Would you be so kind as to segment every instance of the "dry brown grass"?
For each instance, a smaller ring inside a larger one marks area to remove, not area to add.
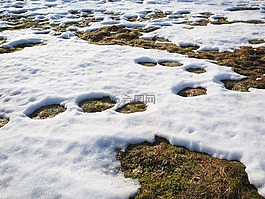
[[[151,62],[138,62],[138,64],[148,67],[153,67],[157,65],[157,63]]]
[[[85,112],[90,113],[101,112],[111,108],[114,107],[115,103],[109,96],[105,96],[101,98],[96,98],[83,100],[83,101],[79,103],[80,108]]]
[[[182,63],[174,61],[165,61],[157,63],[161,65],[163,66],[170,67],[178,67],[184,65]]]
[[[8,123],[8,120],[0,117],[0,128],[4,126]]]
[[[37,43],[26,43],[18,45],[14,46],[16,47],[8,48],[4,48],[0,47],[0,54],[9,53],[11,53],[22,50],[27,47],[39,46],[44,45],[46,45],[40,42]]]
[[[120,108],[119,107],[116,111],[118,112],[127,114],[132,113],[139,112],[143,112],[147,109],[147,105],[141,102],[134,102],[126,104]]]
[[[187,71],[192,73],[199,74],[207,72],[207,71],[201,68],[190,68],[186,69]]]
[[[179,95],[183,97],[193,97],[202,95],[206,95],[207,94],[206,91],[207,91],[206,89],[201,87],[195,88],[188,87],[184,89],[177,93]]]
[[[60,105],[56,104],[52,104],[52,105],[45,106],[38,109],[33,112],[29,117],[33,119],[40,120],[38,119],[43,119],[52,118],[61,113],[65,111],[66,109],[66,108]]]
[[[139,194],[132,198],[142,199],[143,198],[147,199],[156,198],[220,198],[220,199],[227,198],[258,199],[262,199],[253,185],[251,185],[246,174],[244,165],[239,162],[233,161],[221,160],[202,153],[193,152],[182,147],[171,146],[166,140],[156,137],[156,141],[152,144],[147,142],[135,145],[129,145],[125,152],[118,151],[117,158],[121,163],[121,169],[126,178],[136,178],[139,180],[141,187],[139,191]]]

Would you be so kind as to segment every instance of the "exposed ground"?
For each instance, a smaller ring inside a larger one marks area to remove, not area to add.
[[[8,120],[3,118],[0,118],[0,128],[7,124],[8,122]]]
[[[263,75],[265,72],[265,56],[264,58],[265,51],[264,47],[259,47],[255,48],[249,47],[242,47],[232,52],[204,51],[193,52],[199,47],[195,46],[188,46],[184,48],[171,43],[170,41],[165,39],[156,37],[151,40],[140,38],[144,32],[152,32],[160,27],[153,27],[146,29],[140,27],[136,28],[127,28],[123,26],[118,26],[114,25],[112,26],[97,29],[88,33],[82,32],[76,32],[77,36],[93,44],[104,45],[125,45],[149,49],[165,50],[172,53],[178,53],[187,55],[193,58],[215,60],[219,65],[232,67],[235,72],[246,76],[246,80],[238,81],[228,80],[223,81],[227,89],[246,92],[250,87],[264,89],[265,87],[265,79]],[[49,25],[46,19],[37,23],[31,18],[27,18],[19,17],[13,18],[9,16],[0,16],[1,19],[9,22],[9,26],[1,30],[17,30],[27,28],[39,28],[43,30],[49,29],[55,31],[53,35],[59,35],[63,32],[65,32],[67,27],[74,25],[78,27],[84,27],[89,26],[93,23],[101,21],[103,20],[100,18],[96,18],[93,16],[93,12],[82,13],[76,12],[72,12],[73,17],[83,17],[83,21],[79,22],[68,23],[63,26],[55,25]],[[197,22],[191,21],[184,21],[184,23],[191,26],[204,26],[210,23],[217,25],[224,24],[239,23],[251,23],[260,24],[265,22],[259,21],[228,21],[225,17],[213,16],[215,14],[206,12],[199,15],[201,19]],[[171,13],[164,13],[160,11],[153,12],[147,11],[145,15],[141,17],[137,16],[128,17],[127,20],[131,22],[136,21],[141,21],[150,20],[168,17],[172,19],[176,18],[185,18],[192,13],[182,13],[179,15],[174,15]],[[0,53],[9,53],[39,44],[30,44],[30,43],[23,46],[18,46],[14,48],[0,48]],[[231,8],[231,12],[243,10],[255,10],[260,8],[254,7],[237,7],[235,8]],[[264,40],[250,40],[249,44],[257,44],[264,43]],[[107,13],[113,18],[120,20],[119,15],[112,13]],[[165,63],[165,66],[181,66],[181,64],[173,64]],[[148,66],[156,66],[152,63],[139,63]],[[242,87],[243,84],[244,89],[237,89],[238,87]],[[232,83],[235,86],[231,86]],[[2,43],[5,41],[0,41]]]
[[[120,108],[119,108],[116,110],[117,112],[129,114],[129,113],[142,112],[146,110],[147,109],[147,105],[141,102],[134,102],[126,104],[125,105]]]
[[[7,53],[11,53],[13,52],[22,50],[27,47],[30,47],[42,45],[44,44],[40,42],[35,43],[37,42],[32,43],[30,42],[27,43],[21,44],[14,47],[8,48],[4,48],[0,47],[0,54]]]
[[[206,94],[207,90],[206,89],[201,87],[195,88],[188,87],[184,89],[177,93],[179,95],[183,97],[193,97],[202,95],[206,95],[207,93]]]
[[[181,147],[172,146],[164,139],[156,137],[156,141],[153,144],[145,142],[138,145],[129,145],[125,152],[119,151],[116,158],[121,161],[121,168],[124,173],[125,177],[135,178],[139,179],[141,186],[139,194],[132,198],[217,198],[237,198],[254,199],[263,198],[258,193],[254,186],[250,184],[246,173],[244,165],[238,162],[234,161],[221,160],[210,156],[206,154],[193,152]]]
[[[112,108],[115,104],[117,102],[112,101],[112,99],[108,96],[104,96],[106,97],[99,98],[87,99],[79,103],[79,105],[83,111],[88,113],[101,112],[108,109]]]
[[[42,107],[36,110],[30,115],[29,116],[30,118],[35,119],[43,119],[52,118],[59,114],[60,113],[64,112],[66,109],[66,108],[62,106],[57,104],[52,104],[54,105],[50,105]]]
[[[190,68],[186,69],[187,71],[192,73],[199,74],[207,72],[207,71],[201,68]]]
[[[140,192],[135,198],[262,198],[257,192],[254,186],[249,183],[247,176],[244,170],[245,168],[240,162],[221,160],[204,154],[193,152],[183,148],[170,145],[167,141],[161,138],[157,138],[155,143],[142,143],[138,145],[129,145],[125,152],[119,151],[117,157],[121,162],[121,168],[124,173],[125,177],[138,178],[141,185]],[[157,29],[156,27],[148,29],[138,28],[130,29],[123,26],[114,26],[102,28],[87,33],[83,32],[76,32],[77,36],[93,44],[104,45],[124,45],[149,49],[165,50],[172,53],[180,53],[193,58],[215,60],[219,65],[232,67],[235,72],[247,76],[244,80],[239,81],[229,80],[222,80],[226,88],[232,90],[246,92],[251,87],[265,89],[265,52],[265,48],[242,47],[233,52],[201,51],[194,52],[199,48],[196,46],[188,46],[183,48],[172,43],[168,40],[156,37],[151,40],[140,38],[143,33],[153,31]],[[66,31],[66,29],[70,24],[60,28],[58,25],[49,26],[46,21],[39,23],[35,22],[31,19],[23,19],[3,18],[10,22],[11,26],[1,30],[17,30],[31,27],[45,29],[55,29],[54,36]],[[115,103],[108,96],[103,98],[89,99],[82,101],[79,105],[84,111],[90,113],[103,111],[113,107]],[[214,18],[214,20],[209,20],[213,13],[206,13],[201,16],[205,19],[195,23],[191,21],[182,22],[191,26],[204,26],[210,23],[215,25],[236,23],[240,22],[249,23],[255,23],[259,24],[264,22],[258,21],[236,21],[230,22],[225,17]],[[51,118],[67,110],[59,105],[50,105],[36,110],[30,117],[33,119],[42,119]],[[115,111],[122,113],[127,113],[141,112],[146,110],[147,106],[142,103],[129,103]],[[131,22],[169,17],[169,14],[161,12],[147,12],[145,16],[140,18],[136,16],[130,17],[127,20]],[[190,97],[207,94],[205,88],[186,88],[178,93],[178,94],[184,97]],[[150,67],[156,66],[158,64],[169,67],[174,67],[181,66],[181,63],[168,61],[159,63],[147,62],[139,62],[139,64]],[[83,22],[74,25],[81,27],[89,26],[91,23],[100,21],[103,19],[96,19],[88,12],[86,18]],[[39,44],[26,44],[12,48],[0,48],[0,53],[9,53]],[[196,73],[202,73],[207,71],[198,68],[194,69],[191,68],[186,71]],[[257,44],[264,43],[264,40],[251,40],[249,44]],[[8,121],[0,118],[0,127],[4,126]],[[257,8],[244,8],[240,9],[236,8],[229,11],[249,10]],[[112,14],[113,19],[119,20],[119,15]],[[6,41],[0,41],[0,45]],[[81,13],[72,13],[78,15]]]
[[[246,80],[238,81],[229,80],[234,83],[236,87],[232,87],[226,84],[226,81],[224,81],[226,88],[231,89],[237,91],[247,91],[250,87],[262,89],[265,89],[265,79],[263,75],[265,72],[265,48],[263,47],[256,48],[250,47],[242,47],[232,52],[204,51],[200,51],[194,52],[198,47],[194,46],[188,46],[184,48],[178,46],[165,39],[156,37],[151,40],[140,38],[142,34],[140,29],[128,29],[122,26],[112,26],[103,28],[87,33],[76,33],[80,38],[88,41],[91,43],[101,45],[125,45],[150,49],[165,50],[172,53],[178,53],[182,54],[187,55],[192,58],[205,59],[216,61],[219,65],[231,67],[238,73],[246,76]],[[156,63],[148,62],[138,62],[143,65],[151,67],[156,65]],[[244,89],[237,89],[237,85],[242,83],[243,81]],[[260,77],[262,79],[255,80]],[[159,42],[156,41],[162,41],[165,43]]]

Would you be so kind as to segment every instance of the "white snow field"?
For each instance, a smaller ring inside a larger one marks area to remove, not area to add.
[[[159,1],[147,0],[114,0],[113,2],[101,0],[46,0],[22,1],[0,0],[0,13],[15,16],[33,17],[37,21],[48,19],[50,23],[66,24],[74,20],[83,20],[72,18],[71,11],[93,11],[95,17],[104,19],[81,29],[72,25],[64,35],[52,36],[53,30],[43,31],[31,28],[20,30],[7,30],[0,32],[0,38],[8,40],[2,47],[10,47],[29,42],[34,43],[42,42],[46,45],[31,47],[12,53],[0,54],[0,116],[9,119],[9,123],[0,129],[0,199],[45,198],[126,198],[136,194],[139,187],[137,180],[125,179],[119,168],[120,164],[116,159],[116,148],[125,149],[127,145],[144,141],[153,141],[155,135],[165,137],[174,145],[184,146],[195,151],[205,152],[215,157],[241,161],[245,166],[250,182],[257,187],[260,194],[265,197],[265,90],[253,89],[246,93],[226,90],[220,79],[242,79],[243,77],[228,67],[219,66],[210,61],[194,59],[178,54],[161,51],[114,45],[115,46],[93,45],[78,38],[71,30],[88,31],[104,26],[117,25],[150,27],[157,26],[162,28],[153,32],[145,34],[145,38],[159,36],[181,45],[194,44],[199,45],[201,49],[217,49],[221,51],[231,51],[242,46],[250,46],[248,39],[265,39],[265,24],[238,23],[222,25],[195,26],[193,30],[186,29],[184,24],[178,23],[184,19],[167,17],[160,19],[138,22],[128,22],[125,17],[134,16],[140,17],[147,11],[165,11],[175,14],[189,12],[188,17],[196,22],[196,16],[202,12],[211,12],[218,16],[223,16],[231,20],[254,20],[265,21],[265,2],[261,0],[230,1],[222,0],[163,0]],[[77,106],[82,99],[111,95],[119,99],[113,108],[100,113],[85,113]],[[148,103],[146,112],[127,114],[118,113],[114,110],[123,105],[125,98],[132,98],[136,95],[155,96],[155,102]],[[39,107],[55,103],[59,103],[65,106],[67,110],[53,118],[42,120],[32,120],[27,116]],[[186,87],[205,87],[208,95],[186,98],[175,94]],[[184,66],[171,68],[158,65],[152,68],[140,65],[137,61],[180,61]],[[201,74],[195,74],[185,71],[190,67],[202,67],[208,72]],[[257,10],[228,11],[241,6],[261,8]],[[118,13],[121,21],[113,21],[107,13]],[[0,20],[0,28],[10,26],[7,22]]]

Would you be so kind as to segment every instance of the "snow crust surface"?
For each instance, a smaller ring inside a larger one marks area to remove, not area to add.
[[[182,55],[161,51],[121,46],[100,46],[90,44],[77,38],[71,30],[87,31],[114,24],[130,27],[141,26],[145,28],[157,26],[162,28],[142,36],[148,39],[158,35],[180,45],[194,44],[205,50],[212,49],[223,51],[231,51],[242,46],[251,45],[246,41],[254,39],[264,39],[265,31],[264,24],[256,24],[238,23],[226,25],[216,25],[198,26],[191,30],[185,29],[186,25],[180,24],[181,19],[174,20],[168,16],[161,19],[138,22],[130,22],[122,19],[131,16],[141,17],[147,11],[166,11],[172,14],[190,13],[188,17],[196,19],[195,15],[204,12],[210,12],[227,17],[230,20],[259,20],[264,22],[264,1],[244,1],[244,6],[250,7],[257,6],[260,10],[252,10],[231,12],[227,9],[242,6],[242,1],[215,0],[211,1],[201,0],[170,0],[154,1],[148,0],[138,1],[134,0],[96,1],[66,0],[12,1],[1,1],[0,12],[18,16],[33,17],[36,21],[47,19],[52,23],[63,25],[72,22],[70,11],[93,11],[95,16],[104,19],[85,28],[71,27],[60,36],[52,36],[53,30],[44,31],[33,29],[0,32],[0,38],[8,40],[2,47],[11,47],[28,42],[38,43],[42,41],[45,45],[26,48],[21,51],[7,54],[0,54],[0,116],[10,119],[9,123],[0,129],[0,198],[127,198],[137,193],[139,186],[138,180],[126,179],[119,170],[120,163],[115,159],[117,148],[125,149],[127,145],[147,141],[153,141],[155,135],[163,136],[169,140],[171,144],[183,146],[195,151],[205,152],[213,156],[230,160],[239,160],[244,164],[251,183],[257,187],[260,194],[265,196],[265,139],[264,90],[252,89],[247,93],[240,93],[226,90],[220,80],[228,78],[238,80],[243,78],[230,68],[217,65],[206,60],[193,59]],[[82,112],[78,105],[80,100],[107,95],[119,99],[114,107],[103,112],[90,114]],[[136,95],[155,95],[155,103],[149,103],[146,112],[128,114],[122,114],[114,111],[123,105],[125,98],[132,98]],[[68,109],[54,118],[38,121],[30,119],[28,115],[38,108],[59,102]],[[185,98],[175,94],[186,87],[203,87],[207,89],[207,95],[190,98]],[[159,65],[151,68],[140,65],[138,61],[177,61],[183,63],[183,66],[170,68]],[[208,72],[201,74],[192,74],[185,70],[191,67],[204,69]],[[120,15],[121,20],[117,22],[112,21],[107,13],[115,13]],[[0,20],[0,27],[8,27],[7,23]]]

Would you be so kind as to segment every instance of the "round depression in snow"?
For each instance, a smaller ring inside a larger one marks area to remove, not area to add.
[[[79,106],[84,112],[89,113],[101,112],[111,108],[114,107],[115,103],[116,103],[112,98],[108,96],[105,96],[101,98],[96,98],[86,99],[80,102],[79,105]]]
[[[29,115],[30,118],[35,119],[45,119],[52,118],[61,113],[65,111],[66,109],[65,107],[58,104],[52,104],[50,105],[44,106],[40,108],[35,110],[32,114]]]

